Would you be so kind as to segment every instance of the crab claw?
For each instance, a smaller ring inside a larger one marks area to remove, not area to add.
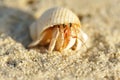
[[[70,42],[69,40],[68,45],[63,49],[66,50],[70,48],[75,44],[76,38],[70,37]]]
[[[76,41],[73,47],[72,48],[72,49],[78,51],[76,50],[80,50],[81,46],[86,44],[84,43],[86,42],[88,38],[87,34],[85,34],[81,29],[79,35],[78,33],[78,38],[76,38]]]

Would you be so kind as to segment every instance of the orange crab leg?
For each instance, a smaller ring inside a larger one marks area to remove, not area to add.
[[[64,42],[63,47],[64,49],[68,44],[70,40],[70,38],[71,32],[69,27],[67,26],[66,25],[64,32],[64,40],[65,38]]]

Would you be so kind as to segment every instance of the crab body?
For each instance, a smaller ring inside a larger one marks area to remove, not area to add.
[[[86,42],[87,38],[88,38],[86,34],[81,30],[81,27],[79,19],[73,12],[68,9],[59,7],[54,7],[56,8],[52,8],[44,12],[39,19],[30,26],[30,33],[31,37],[33,40],[33,41],[29,46],[29,47],[33,47],[39,45],[44,46],[48,46],[48,51],[50,51],[50,52],[54,50],[60,51],[70,49],[70,48],[74,50],[78,50],[80,49],[82,44],[85,42]]]

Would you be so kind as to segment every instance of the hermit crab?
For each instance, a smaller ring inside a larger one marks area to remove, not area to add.
[[[66,8],[60,7],[55,7],[50,9],[49,9],[43,13],[39,19],[30,26],[30,33],[31,37],[33,40],[33,42],[29,44],[28,48],[29,47],[34,47],[39,45],[42,46],[48,46],[48,51],[51,52],[54,50],[58,51],[69,50],[67,49],[79,50],[84,43],[85,43],[88,38],[88,36],[81,30],[81,26],[79,18],[70,10]]]

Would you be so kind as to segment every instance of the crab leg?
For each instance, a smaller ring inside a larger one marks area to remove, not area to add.
[[[50,52],[52,52],[55,47],[55,44],[59,34],[59,29],[60,28],[56,27],[53,29],[52,38],[50,42],[50,44],[48,50]]]
[[[62,49],[62,48],[64,41],[64,30],[62,25],[60,25],[60,32],[56,42],[56,50],[61,51]]]

